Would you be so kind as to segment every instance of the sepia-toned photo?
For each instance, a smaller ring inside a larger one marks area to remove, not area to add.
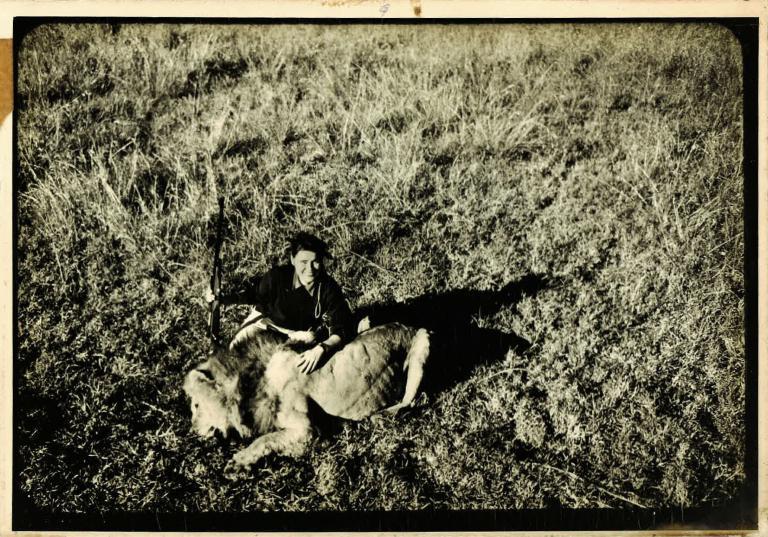
[[[755,291],[756,123],[756,25],[712,21],[618,22],[243,22],[29,19],[15,22],[15,290],[13,529],[18,530],[519,530],[750,528],[756,527],[756,333],[750,330]]]

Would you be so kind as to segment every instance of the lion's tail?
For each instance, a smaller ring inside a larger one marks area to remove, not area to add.
[[[404,366],[407,371],[407,377],[404,396],[402,401],[395,407],[402,408],[412,404],[417,394],[423,375],[425,365],[429,355],[430,347],[430,336],[427,330],[422,328],[418,330],[412,339],[410,348],[406,357]]]

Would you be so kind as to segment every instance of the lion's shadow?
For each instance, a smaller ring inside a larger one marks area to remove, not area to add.
[[[530,274],[497,290],[481,290],[459,289],[437,294],[427,294],[399,303],[370,305],[358,309],[355,316],[359,319],[369,316],[372,326],[394,321],[412,326],[426,328],[432,332],[432,346],[423,384],[424,390],[428,392],[442,391],[466,379],[477,366],[501,360],[510,349],[521,355],[530,347],[530,342],[515,333],[477,326],[474,318],[480,315],[492,315],[504,308],[514,308],[522,296],[533,296],[550,284],[543,276]]]

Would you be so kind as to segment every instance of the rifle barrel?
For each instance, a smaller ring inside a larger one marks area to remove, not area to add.
[[[211,280],[211,289],[215,297],[210,306],[209,319],[209,334],[214,345],[219,344],[220,318],[220,303],[219,296],[221,289],[221,274],[222,270],[221,263],[220,254],[223,238],[224,202],[224,197],[218,197],[219,215],[217,227],[217,231]]]

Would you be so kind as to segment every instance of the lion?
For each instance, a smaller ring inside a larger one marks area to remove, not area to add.
[[[310,400],[329,415],[348,420],[362,420],[380,412],[395,413],[414,404],[430,352],[430,333],[422,328],[414,328],[398,323],[389,323],[364,330],[353,340],[336,352],[318,369],[307,375],[297,368],[299,353],[283,336],[264,330],[249,330],[246,336],[239,332],[230,346],[218,349],[213,355],[186,374],[183,388],[190,400],[192,415],[191,431],[203,437],[211,437],[218,432],[226,438],[232,429],[245,439],[258,435],[248,446],[236,453],[226,465],[225,474],[230,480],[248,471],[255,462],[272,453],[295,457],[303,455],[314,433],[309,411]]]

